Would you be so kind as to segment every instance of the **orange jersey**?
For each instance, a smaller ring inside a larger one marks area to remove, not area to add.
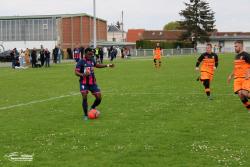
[[[154,59],[161,59],[161,47],[156,47],[154,50]]]
[[[235,60],[234,63],[234,76],[235,80],[237,78],[245,78],[247,71],[248,70],[250,69],[250,64],[246,63],[246,61],[244,60]]]
[[[250,68],[250,55],[248,53],[244,52],[241,53],[237,55],[236,55],[234,63],[234,76],[235,80],[237,78],[245,78],[247,72]]]
[[[212,80],[213,78],[214,71],[214,67],[217,67],[218,65],[218,58],[217,54],[213,53],[203,53],[198,59],[196,65],[197,68],[201,63],[201,67],[200,70],[201,74],[200,78],[201,80],[205,80],[207,79]]]
[[[245,79],[247,72],[250,68],[250,55],[248,53],[244,52],[240,53],[241,54],[236,55],[234,63],[234,92],[236,93],[240,90],[245,90],[250,91],[250,80],[247,80]]]
[[[200,70],[202,72],[206,72],[212,74],[214,73],[215,62],[214,58],[204,58],[202,62],[202,64]]]

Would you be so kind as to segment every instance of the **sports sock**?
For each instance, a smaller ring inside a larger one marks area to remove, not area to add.
[[[250,110],[250,104],[247,97],[243,97],[245,98],[241,99],[242,102],[247,109]]]
[[[101,99],[100,98],[96,98],[92,106],[90,107],[93,109],[94,109],[101,103]]]
[[[203,84],[205,88],[206,95],[209,97],[211,93],[209,92],[211,92],[210,88],[210,84],[208,79],[207,79],[203,81]]]
[[[88,116],[88,106],[87,99],[83,99],[82,102],[82,106],[84,113],[85,116]]]

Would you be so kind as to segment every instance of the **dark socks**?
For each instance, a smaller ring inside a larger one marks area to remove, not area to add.
[[[250,110],[250,104],[247,97],[243,97],[245,98],[241,99],[242,102],[247,109]]]
[[[94,109],[101,103],[101,99],[100,98],[96,98],[92,106],[90,107],[93,109]]]
[[[210,97],[210,84],[208,79],[206,80],[205,81],[204,79],[203,84],[205,88],[205,91],[208,97]]]
[[[87,99],[83,99],[82,104],[82,106],[84,113],[85,116],[88,116],[88,106]]]

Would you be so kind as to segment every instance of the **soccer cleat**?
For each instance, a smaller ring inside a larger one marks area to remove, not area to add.
[[[88,120],[88,116],[84,116],[84,120],[87,121]]]
[[[208,100],[213,100],[213,97],[209,96],[208,95]]]

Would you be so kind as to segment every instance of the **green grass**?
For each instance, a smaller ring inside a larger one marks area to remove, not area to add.
[[[101,112],[101,117],[96,120],[90,120],[86,122],[82,121],[81,94],[76,94],[79,90],[78,78],[74,74],[74,64],[66,64],[54,65],[50,68],[19,70],[14,70],[7,68],[0,68],[0,109],[0,157],[0,167],[7,167],[58,167],[92,167],[96,166],[109,167],[124,167],[195,166],[250,166],[250,115],[244,108],[237,96],[233,95],[232,85],[226,83],[227,75],[231,72],[233,65],[233,55],[220,55],[220,63],[212,85],[213,101],[207,100],[201,83],[195,81],[198,75],[194,68],[197,57],[191,56],[165,58],[161,69],[154,69],[152,61],[144,59],[136,60],[117,60],[115,69],[96,69],[97,81],[103,93],[103,102],[98,108]],[[34,160],[30,162],[12,162],[5,156],[14,153],[33,155]],[[2,108],[24,103],[24,105],[6,109]],[[89,95],[89,103],[93,103],[93,97]],[[47,99],[50,101],[39,101]],[[53,97],[66,96],[59,98]]]

